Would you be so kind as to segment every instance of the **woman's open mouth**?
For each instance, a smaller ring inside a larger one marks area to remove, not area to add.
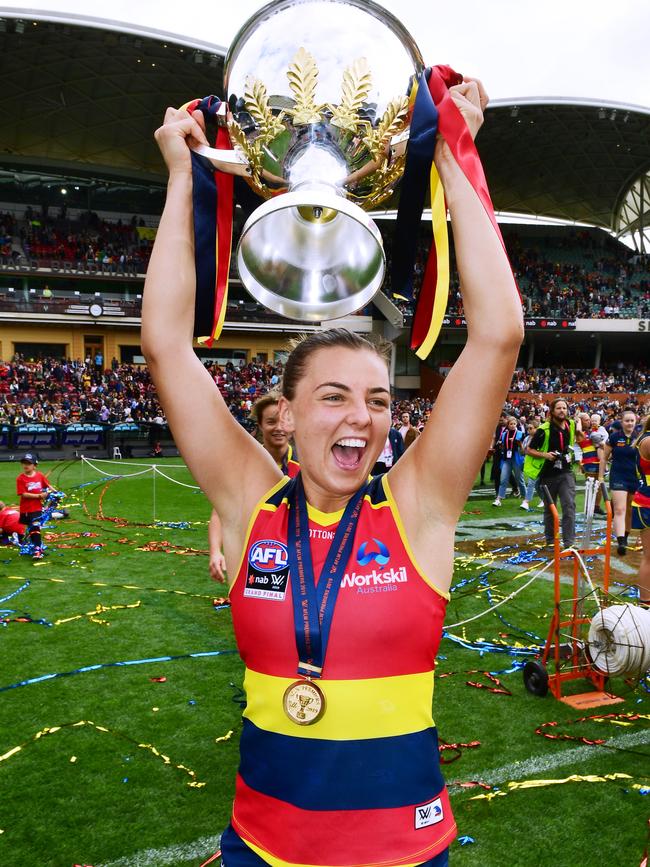
[[[357,468],[361,462],[367,445],[367,441],[363,439],[353,438],[343,438],[336,442],[332,449],[333,455],[338,466],[345,470],[353,470]]]

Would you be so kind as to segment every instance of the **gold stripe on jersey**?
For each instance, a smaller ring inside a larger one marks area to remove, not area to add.
[[[327,704],[324,716],[315,725],[297,727],[285,714],[283,708],[284,691],[297,679],[262,674],[246,668],[244,689],[249,700],[243,715],[260,729],[293,737],[349,741],[398,736],[422,731],[433,726],[432,709],[434,671],[389,677],[349,680],[323,680],[322,685]]]

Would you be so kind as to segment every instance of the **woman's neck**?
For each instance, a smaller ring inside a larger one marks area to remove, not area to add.
[[[303,477],[303,484],[307,501],[310,506],[322,513],[329,514],[344,510],[354,493],[348,493],[336,494],[330,491],[324,489],[316,483]]]
[[[270,445],[266,446],[267,450],[276,463],[280,465],[282,462],[289,449],[289,444],[284,444],[286,445],[280,446]]]

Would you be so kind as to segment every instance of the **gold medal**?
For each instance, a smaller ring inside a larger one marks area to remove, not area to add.
[[[285,691],[283,698],[283,704],[284,710],[289,719],[298,725],[310,725],[315,723],[323,716],[326,706],[325,696],[322,690],[313,680],[301,679],[289,685]]]

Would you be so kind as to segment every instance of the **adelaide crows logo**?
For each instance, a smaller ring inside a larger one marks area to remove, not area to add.
[[[378,539],[373,537],[372,541],[377,546],[377,550],[373,550],[370,542],[363,542],[359,548],[357,554],[357,561],[360,566],[365,566],[374,560],[380,566],[386,565],[390,559],[390,554],[388,549],[385,544]]]

